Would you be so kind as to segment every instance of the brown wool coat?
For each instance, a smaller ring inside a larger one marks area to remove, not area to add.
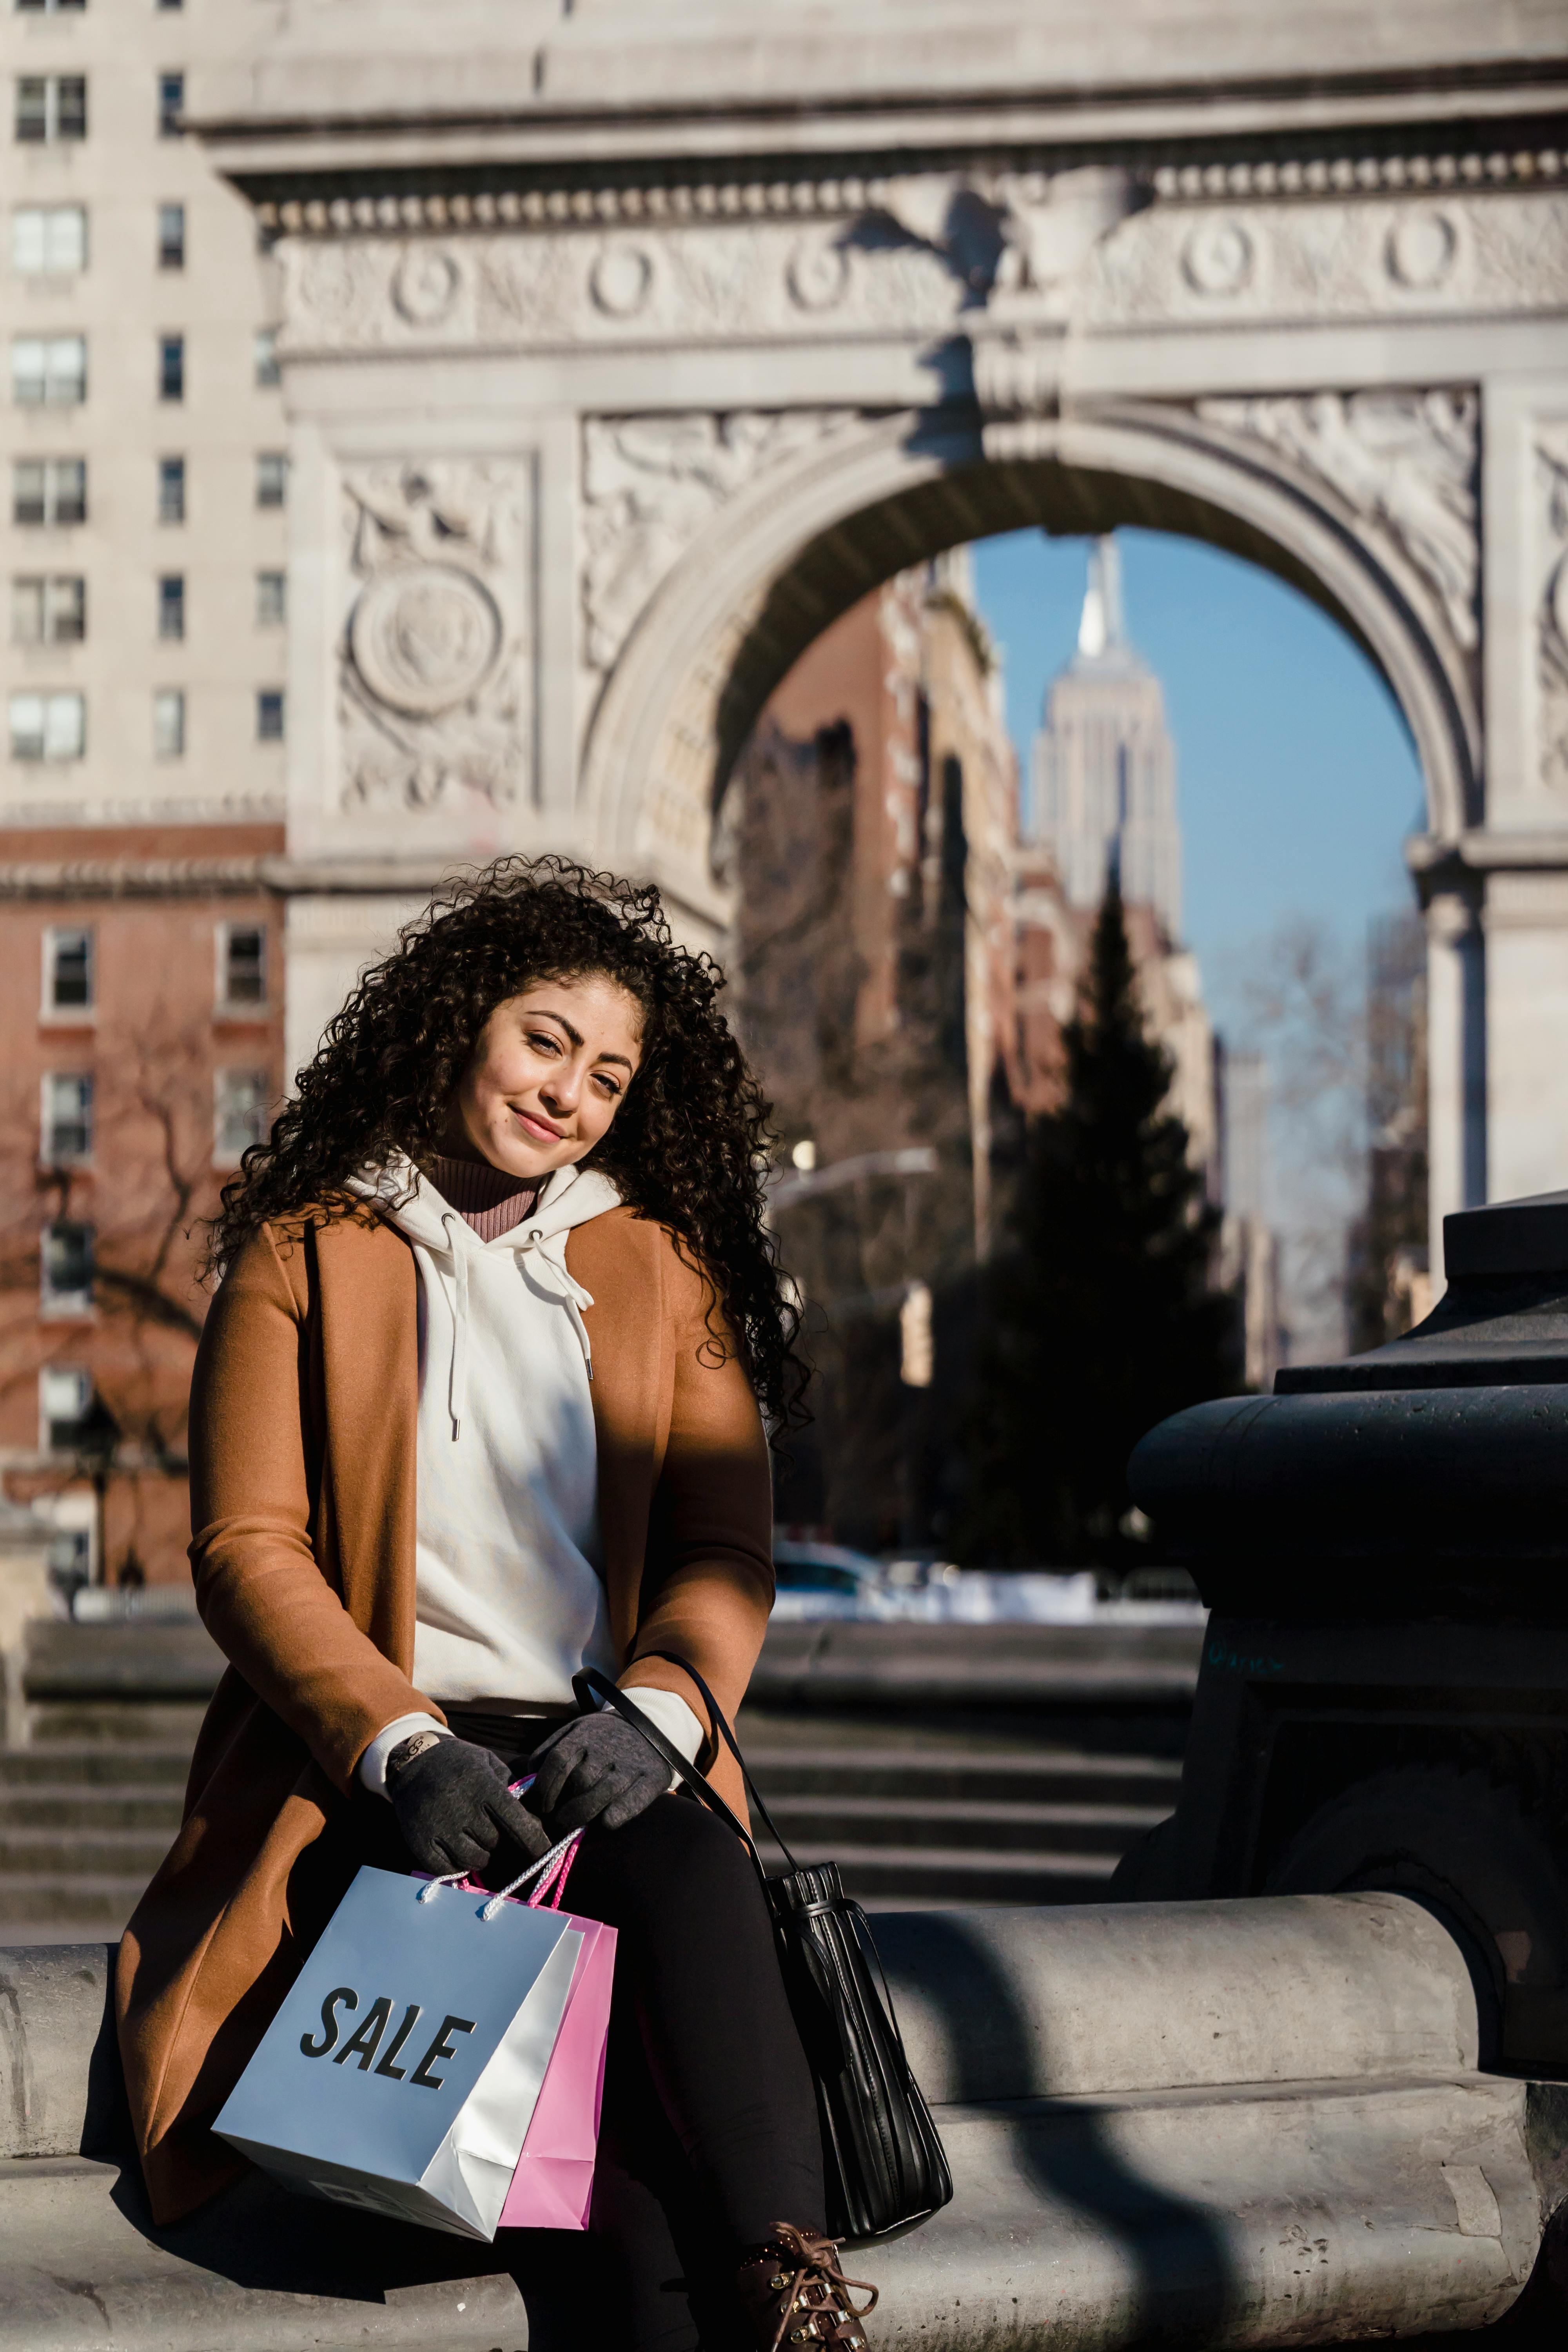
[[[160,2223],[190,2210],[245,2168],[209,2128],[366,1848],[391,1818],[353,1780],[363,1750],[389,1720],[433,1704],[414,1687],[417,1273],[410,1246],[385,1223],[353,1214],[288,1242],[263,1231],[244,1248],[216,1297],[195,1364],[191,1423],[193,1561],[199,1611],[228,1661],[193,1757],[183,1829],[132,1916],[120,1951],[117,1998],[121,2047],[153,2208]],[[677,1689],[705,1721],[701,1700],[680,1670],[638,1656],[658,1647],[692,1660],[728,1713],[739,1705],[759,1650],[772,1599],[770,1475],[759,1412],[742,1366],[714,1346],[705,1320],[711,1295],[661,1228],[620,1208],[570,1233],[568,1268],[589,1291],[602,1539],[611,1620],[627,1685]],[[733,1806],[744,1801],[727,1756],[711,1776]]]

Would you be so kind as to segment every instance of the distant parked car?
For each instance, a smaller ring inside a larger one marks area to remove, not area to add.
[[[882,1561],[846,1547],[780,1537],[773,1543],[777,1589],[773,1615],[778,1621],[861,1620],[910,1623],[1034,1623],[1069,1625],[1125,1622],[1184,1623],[1203,1619],[1203,1604],[1175,1572],[1169,1572],[1170,1590],[1154,1589],[1106,1601],[1099,1597],[1095,1571],[994,1571],[968,1570],[924,1558]]]
[[[883,1564],[871,1556],[835,1544],[782,1538],[774,1540],[773,1550],[777,1594],[773,1614],[779,1620],[874,1616],[889,1614]]]

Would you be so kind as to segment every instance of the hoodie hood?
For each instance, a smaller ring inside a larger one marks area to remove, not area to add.
[[[557,1170],[549,1176],[531,1214],[505,1234],[485,1243],[405,1155],[398,1153],[384,1166],[350,1180],[349,1190],[376,1203],[384,1218],[428,1257],[452,1298],[452,1349],[448,1374],[448,1403],[454,1441],[459,1436],[466,1396],[469,1304],[469,1269],[475,1256],[513,1255],[520,1273],[540,1297],[559,1304],[569,1318],[580,1345],[588,1379],[593,1379],[592,1346],[582,1311],[594,1304],[593,1297],[570,1275],[565,1263],[565,1238],[573,1229],[621,1204],[619,1191],[608,1176],[578,1163]]]

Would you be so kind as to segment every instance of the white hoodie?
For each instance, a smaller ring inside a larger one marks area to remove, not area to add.
[[[617,1663],[609,1629],[598,1521],[596,1442],[591,1398],[592,1345],[584,1314],[595,1302],[564,1265],[568,1232],[620,1203],[616,1186],[599,1171],[575,1164],[552,1172],[529,1218],[486,1243],[424,1176],[401,1158],[353,1188],[375,1200],[412,1246],[419,1274],[415,1684],[444,1701],[523,1700],[572,1703],[572,1675],[586,1664],[614,1677]],[[684,1755],[694,1756],[703,1736],[693,1712],[674,1694],[637,1695]],[[390,1749],[430,1717],[409,1715],[383,1728],[362,1761],[361,1779],[382,1790]]]

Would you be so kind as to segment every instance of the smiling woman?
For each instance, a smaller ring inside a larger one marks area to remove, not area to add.
[[[594,2301],[605,2338],[632,2348],[775,2341],[782,2241],[805,2307],[852,2327],[826,2223],[816,2104],[746,1850],[708,1810],[671,1795],[668,1763],[628,1720],[574,1706],[583,1670],[617,1677],[664,1738],[743,1810],[740,1776],[717,1744],[700,1675],[732,1714],[752,1675],[773,1594],[765,1423],[800,1410],[795,1318],[762,1225],[766,1108],[717,1005],[717,971],[673,944],[657,895],[550,859],[501,862],[439,902],[359,984],[266,1142],[248,1150],[211,1236],[221,1281],[198,1355],[191,1411],[193,1562],[202,1617],[231,1663],[197,1747],[185,1824],[126,1931],[120,1963],[121,2047],[154,2210],[168,2221],[222,2189],[237,2167],[211,2124],[359,1867],[476,1874],[499,1888],[576,1831],[569,1907],[621,1933],[591,2226],[602,2242]]]

